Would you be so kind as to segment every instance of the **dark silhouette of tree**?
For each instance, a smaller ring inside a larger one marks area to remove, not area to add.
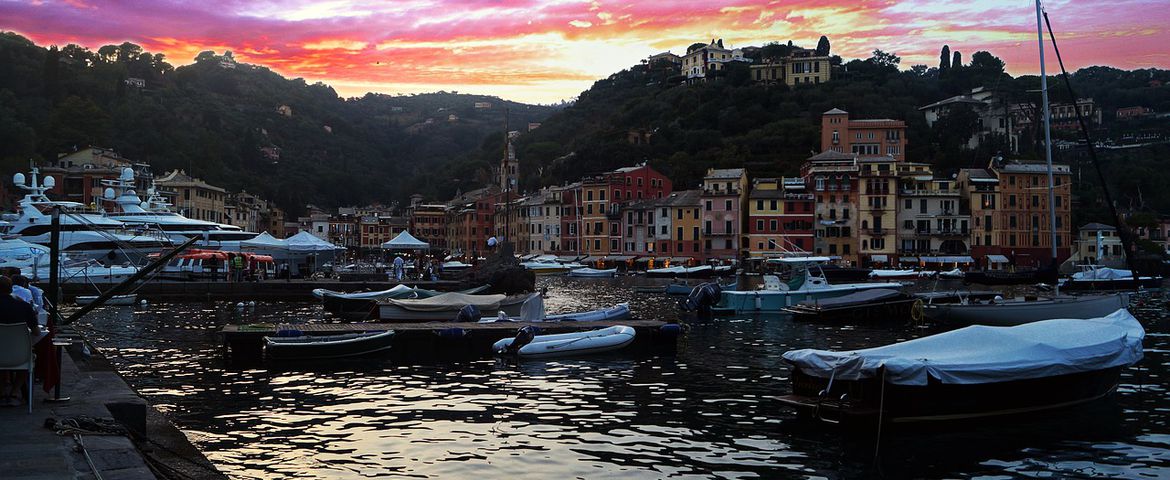
[[[60,52],[55,45],[50,47],[45,56],[43,76],[43,96],[51,101],[57,98],[60,92]]]
[[[953,59],[951,63],[951,69],[958,69],[963,67],[961,56],[961,53],[958,51],[953,51]]]
[[[816,54],[819,56],[828,56],[830,53],[830,43],[827,37],[822,35],[819,40],[816,49]]]
[[[951,66],[951,55],[949,45],[944,45],[941,50],[940,59],[939,70],[942,71],[948,70]]]

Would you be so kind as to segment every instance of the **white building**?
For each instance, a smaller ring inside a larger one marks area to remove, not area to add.
[[[682,65],[682,70],[688,79],[703,79],[713,72],[724,70],[727,63],[735,61],[751,62],[751,59],[745,58],[741,49],[724,48],[722,39],[718,39],[705,46],[691,48],[683,58]]]

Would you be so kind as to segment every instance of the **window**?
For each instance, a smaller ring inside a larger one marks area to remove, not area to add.
[[[777,228],[778,224],[777,220],[770,220],[769,223],[769,230],[772,231],[777,231]]]
[[[729,234],[733,233],[732,225],[732,221],[725,221],[725,233]]]
[[[761,219],[756,221],[756,231],[759,232],[764,230],[764,221]]]
[[[727,211],[731,211],[732,209],[732,201],[730,200],[725,200],[725,210]]]
[[[905,199],[904,204],[905,202],[905,207],[903,207],[907,210],[912,210],[913,206],[913,202],[912,199]]]
[[[706,235],[710,235],[712,231],[712,222],[708,220],[709,221],[705,221],[704,232]]]
[[[777,201],[775,200],[771,200],[770,203],[770,210],[774,210],[773,211],[777,210]]]
[[[699,240],[700,236],[700,232],[698,227],[692,227],[692,240],[697,241]]]
[[[712,202],[711,200],[707,200],[706,202],[705,200],[705,208],[707,211],[711,211],[712,209]]]
[[[683,240],[683,227],[678,227],[677,230],[677,240]]]
[[[600,190],[599,193],[599,200],[603,201],[606,200],[606,190]]]
[[[764,210],[764,201],[762,200],[757,200],[756,205],[756,209],[761,211]]]

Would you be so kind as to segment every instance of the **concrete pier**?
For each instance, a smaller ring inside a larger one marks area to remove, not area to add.
[[[97,355],[86,361],[78,362],[64,354],[62,366],[62,395],[72,399],[59,403],[45,403],[52,394],[46,394],[38,383],[33,387],[33,413],[29,414],[26,406],[0,408],[0,477],[9,480],[87,479],[96,477],[73,435],[60,436],[44,426],[48,418],[60,420],[72,417],[117,418],[130,429],[137,432],[135,440],[121,435],[82,435],[81,440],[94,466],[104,479],[156,479],[156,471],[163,475],[177,473],[185,478],[226,479],[186,438],[180,431],[132,390],[104,359]]]

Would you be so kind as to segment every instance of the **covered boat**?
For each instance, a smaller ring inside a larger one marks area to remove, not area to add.
[[[931,320],[945,324],[959,326],[974,325],[1011,326],[1058,318],[1085,319],[1101,317],[1128,306],[1129,300],[1126,294],[1108,295],[1063,296],[1057,297],[1027,297],[1020,299],[994,299],[983,302],[971,300],[966,303],[947,304],[931,303],[922,305],[923,314]]]
[[[387,331],[332,335],[264,336],[266,355],[272,360],[313,360],[351,357],[371,354],[390,349],[395,331]]]
[[[569,271],[568,275],[572,277],[585,277],[608,278],[614,277],[617,271],[617,268],[607,269],[597,269],[586,267],[582,267],[580,268],[576,268]]]
[[[550,335],[540,335],[532,336],[530,341],[517,348],[511,348],[519,339],[528,340],[523,337],[523,333],[516,338],[501,339],[493,344],[493,351],[499,354],[513,353],[523,358],[538,358],[559,356],[593,354],[611,351],[626,347],[634,341],[636,334],[635,328],[627,326],[613,326],[597,330]]]
[[[533,272],[537,275],[553,275],[562,274],[568,272],[570,268],[560,263],[553,261],[529,261],[529,262],[520,263],[524,268]]]
[[[792,314],[794,318],[806,320],[822,320],[863,319],[904,321],[916,299],[914,296],[892,289],[873,289],[859,291],[841,296],[803,302],[783,309],[784,312]]]
[[[126,295],[115,295],[110,298],[103,304],[107,306],[127,306],[134,305],[137,300],[137,294],[128,294]],[[99,296],[80,295],[75,297],[74,302],[78,306],[89,305],[99,298]]]
[[[522,304],[535,293],[508,296],[502,295],[475,295],[451,292],[440,294],[429,298],[409,299],[391,299],[378,303],[379,318],[383,320],[415,322],[436,321],[452,321],[464,306],[473,305],[485,316],[492,316],[501,311],[509,317],[519,317]]]
[[[692,292],[694,288],[702,283],[697,283],[693,285],[685,283],[672,283],[664,287],[663,292],[669,295],[688,295]],[[719,286],[722,291],[727,291],[736,290],[738,287],[738,280],[736,280],[725,284],[719,282]]]
[[[958,268],[953,269],[948,271],[943,271],[938,273],[938,277],[944,279],[961,279],[965,278],[965,272]]]
[[[921,272],[910,269],[895,270],[885,269],[875,269],[870,272],[869,277],[873,279],[912,279],[930,275],[930,272]]]
[[[1068,406],[1101,398],[1117,388],[1120,371],[1142,359],[1143,327],[1128,311],[1122,309],[1101,317],[1089,319],[1055,319],[1011,327],[973,326],[886,346],[852,351],[795,350],[784,353],[783,359],[794,366],[792,394],[779,398],[783,402],[820,419],[833,422],[864,419],[882,422],[914,422],[955,420],[1015,414]]]
[[[1131,270],[1109,268],[1095,265],[1087,265],[1079,272],[1074,273],[1071,277],[1060,282],[1060,287],[1072,290],[1129,290],[1141,288],[1160,288],[1162,281],[1162,276],[1140,276],[1135,279]]]
[[[397,285],[391,289],[378,291],[345,293],[326,289],[316,289],[312,291],[313,295],[321,300],[325,309],[333,314],[353,319],[365,319],[371,317],[377,310],[377,302],[393,299],[428,298],[433,297],[442,293],[438,291],[419,288],[414,288],[404,285]],[[456,292],[470,295],[481,293],[491,285],[483,285],[476,287]]]
[[[700,265],[701,266],[689,267],[678,266],[645,270],[648,277],[670,278],[677,277],[702,278],[709,278],[713,276],[720,276],[734,273],[733,266],[722,266]]]

